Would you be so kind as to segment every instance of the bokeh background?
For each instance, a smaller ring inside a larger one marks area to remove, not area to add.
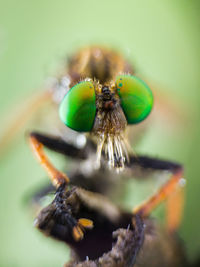
[[[200,36],[199,1],[177,0],[162,1],[158,0],[146,0],[102,1],[90,0],[80,1],[60,0],[56,1],[46,0],[27,1],[23,0],[0,0],[0,108],[1,122],[0,133],[2,133],[7,123],[21,104],[42,86],[45,79],[63,60],[69,54],[77,48],[92,43],[105,44],[120,50],[134,63],[141,74],[158,86],[160,90],[170,96],[175,103],[184,110],[182,118],[181,127],[176,127],[176,123],[172,122],[173,116],[166,120],[158,116],[149,128],[143,140],[137,147],[137,151],[181,162],[185,165],[185,177],[188,181],[186,189],[186,203],[184,217],[180,231],[180,235],[184,241],[188,256],[192,260],[199,256],[200,250],[200,226],[199,195],[200,186],[199,171],[200,132],[200,107],[199,103],[200,95],[199,59]],[[34,186],[41,182],[45,175],[42,169],[33,158],[24,135],[25,129],[22,129],[8,149],[0,159],[0,238],[1,242],[0,255],[0,266],[50,266],[62,266],[69,256],[69,252],[65,245],[44,237],[33,226],[33,219],[32,214],[23,202],[24,195]]]

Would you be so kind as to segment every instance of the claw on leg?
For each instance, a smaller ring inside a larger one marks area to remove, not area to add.
[[[85,228],[88,229],[92,229],[93,227],[93,221],[85,218],[82,218],[78,220],[78,224],[77,225],[73,227],[73,231],[72,231],[74,239],[77,241],[78,241],[82,240],[84,236],[84,232]]]
[[[79,225],[80,225],[85,228],[90,229],[94,228],[93,227],[93,221],[85,218],[82,218],[78,220]]]
[[[84,235],[83,231],[78,225],[73,227],[73,231],[72,231],[74,239],[77,241],[79,241],[83,239]]]

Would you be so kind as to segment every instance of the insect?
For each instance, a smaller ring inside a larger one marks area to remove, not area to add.
[[[60,136],[68,141],[77,143],[76,138],[78,134],[74,131],[70,131],[69,128],[63,126],[58,117],[58,106],[69,89],[74,85],[85,78],[89,78],[98,76],[103,82],[106,81],[123,71],[123,73],[135,73],[135,69],[117,52],[104,47],[93,47],[86,47],[82,49],[74,55],[68,58],[67,63],[58,73],[56,77],[49,77],[41,88],[35,93],[18,105],[11,111],[5,114],[6,121],[0,135],[0,156],[3,156],[8,151],[8,148],[19,134],[19,132],[24,133],[23,129],[29,126],[26,124],[34,125],[38,129],[48,129],[49,132]],[[182,109],[177,102],[173,103],[173,100],[159,88],[153,83],[151,87],[154,91],[154,97],[156,100],[154,104],[154,118],[158,114],[162,116],[162,121],[170,118],[170,123],[171,129],[177,128],[182,128],[186,121],[190,121]],[[131,128],[134,133],[129,135],[129,139],[131,139],[131,143],[137,143],[145,129],[151,120],[147,119],[143,123]],[[83,136],[81,136],[79,141],[83,143]],[[52,119],[55,122],[52,124]],[[184,123],[182,123],[184,117]]]
[[[60,103],[59,110],[60,119],[65,125],[75,131],[87,133],[87,143],[80,149],[60,138],[54,137],[36,132],[31,132],[29,138],[32,149],[47,172],[56,190],[54,201],[41,211],[36,220],[36,226],[45,233],[69,244],[78,256],[65,266],[132,266],[137,263],[138,254],[148,232],[152,229],[158,229],[156,224],[148,221],[149,214],[161,203],[166,199],[167,213],[167,232],[174,233],[180,224],[183,202],[183,186],[186,182],[183,178],[183,166],[177,163],[134,154],[126,136],[126,129],[131,125],[142,122],[150,113],[153,106],[153,94],[147,84],[134,75],[131,65],[120,55],[114,51],[98,47],[91,47],[82,50],[73,57],[69,63],[68,74],[68,83],[64,89],[66,94]],[[124,172],[129,172],[132,176],[138,171],[143,174],[147,171],[168,171],[171,175],[168,181],[151,197],[131,212],[123,211],[107,199],[104,193],[107,186],[104,182],[112,172],[118,175]],[[79,161],[76,171],[70,177],[56,168],[51,162],[43,149],[44,146]],[[176,264],[170,266],[183,266],[180,259]],[[83,173],[82,162],[88,164]],[[117,240],[112,248],[113,237]],[[145,233],[144,222],[148,227]],[[169,240],[169,244],[174,242]]]

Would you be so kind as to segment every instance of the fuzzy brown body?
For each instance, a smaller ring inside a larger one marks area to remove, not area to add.
[[[115,77],[121,73],[128,73],[133,74],[133,69],[131,65],[118,53],[113,50],[106,48],[93,46],[84,48],[77,53],[69,59],[68,66],[68,74],[70,77],[72,82],[72,86],[81,80],[87,78],[96,79],[102,84],[112,81]]]

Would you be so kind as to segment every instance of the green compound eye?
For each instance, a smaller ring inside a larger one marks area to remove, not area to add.
[[[119,96],[121,100],[121,106],[123,110],[127,120],[128,124],[134,124],[140,122],[146,118],[149,114],[152,108],[153,104],[153,97],[152,93],[150,89],[143,81],[138,78],[134,76],[128,75],[119,75],[121,76],[117,76],[116,81],[117,91]]]
[[[70,128],[76,131],[85,132],[91,131],[94,121],[96,112],[95,97],[95,91],[93,83],[89,81],[84,81],[79,83],[70,89],[70,90],[65,96],[60,105],[59,112],[60,118],[64,123],[66,125]]]

